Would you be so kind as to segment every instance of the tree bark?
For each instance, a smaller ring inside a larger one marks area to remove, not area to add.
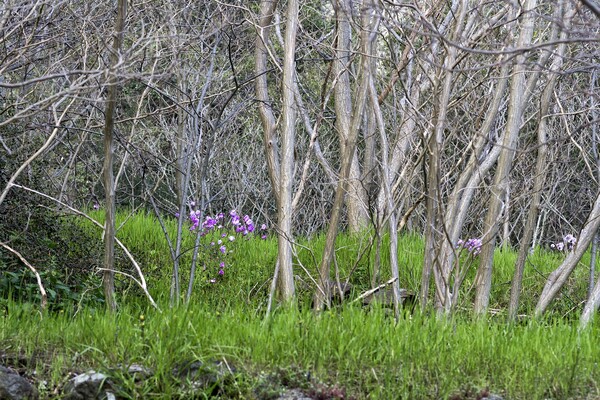
[[[298,19],[299,7],[298,0],[289,0],[287,6],[284,50],[283,79],[282,129],[281,136],[281,160],[279,178],[278,228],[279,289],[281,300],[285,302],[291,301],[294,296],[294,285],[292,247],[292,215],[294,156],[296,111],[294,99],[295,61],[296,39],[298,27]]]
[[[320,281],[314,297],[314,310],[320,312],[329,301],[330,295],[329,279],[330,273],[330,266],[334,256],[335,241],[337,236],[339,219],[343,205],[353,158],[355,154],[357,137],[364,110],[369,88],[369,57],[371,45],[370,32],[363,28],[361,35],[362,52],[360,72],[361,76],[357,88],[357,93],[348,134],[344,141],[339,179],[336,189],[333,207],[326,236],[325,246],[319,269]],[[371,8],[363,7],[361,11],[371,13]]]
[[[268,82],[267,77],[268,69],[267,62],[269,37],[270,29],[273,18],[278,2],[277,0],[262,0],[260,7],[260,13],[258,29],[255,48],[255,72],[256,76],[255,87],[259,114],[263,129],[263,141],[266,157],[268,174],[276,201],[278,203],[279,193],[279,175],[280,171],[279,158],[279,147],[276,132],[276,120],[271,107],[271,102],[268,92]]]
[[[114,281],[115,260],[114,256],[115,242],[115,189],[113,169],[114,157],[114,117],[118,92],[118,84],[117,71],[123,39],[127,9],[127,0],[117,0],[117,11],[111,56],[111,65],[105,111],[104,138],[104,157],[103,176],[105,195],[104,269],[103,278],[103,284],[106,304],[109,311],[114,312],[116,308]]]
[[[510,301],[508,309],[508,317],[511,321],[515,319],[517,314],[525,264],[528,255],[530,250],[536,223],[538,218],[543,188],[545,183],[547,166],[547,129],[549,105],[563,60],[566,44],[562,42],[557,49],[550,69],[551,75],[541,96],[538,123],[538,151],[534,176],[531,205],[524,228],[512,282]],[[563,20],[565,2],[561,1],[557,6],[554,19],[564,21],[568,25],[570,16]],[[558,35],[558,25],[555,24],[551,38],[553,42]],[[563,31],[561,39],[566,39],[568,35]]]
[[[505,197],[509,183],[509,174],[511,170],[524,109],[524,97],[523,88],[525,84],[525,55],[519,55],[513,71],[513,76],[511,82],[508,120],[492,188],[490,201],[484,224],[484,230],[482,251],[480,255],[480,262],[476,277],[476,292],[474,308],[475,313],[480,314],[486,312],[489,302],[491,287],[493,261],[496,239],[499,227],[499,221],[502,205],[502,201]],[[534,17],[533,11],[537,4],[537,0],[526,0],[523,5],[521,25],[517,45],[520,49],[531,43],[533,33]]]
[[[352,5],[349,0],[337,0],[335,3],[337,27],[336,52],[333,71],[337,79],[334,90],[336,121],[336,128],[340,142],[341,155],[342,155],[352,129],[351,124],[355,122],[352,113],[352,103],[350,75],[351,53],[351,29],[349,17]],[[358,157],[355,153],[351,160],[349,179],[346,185],[346,202],[348,218],[348,227],[350,232],[358,232],[367,225],[366,193],[361,181],[361,174]],[[363,121],[358,120],[359,125]]]
[[[539,299],[535,311],[535,316],[539,318],[547,309],[565,283],[587,249],[594,237],[596,232],[600,226],[600,193],[596,199],[592,209],[583,228],[579,234],[578,241],[573,251],[569,253],[561,265],[554,271],[550,274]],[[597,284],[593,292],[600,289]],[[594,292],[591,296],[595,296]]]

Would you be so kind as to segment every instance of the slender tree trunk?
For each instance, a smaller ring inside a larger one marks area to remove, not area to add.
[[[550,274],[539,299],[535,311],[535,316],[539,318],[547,309],[565,283],[587,249],[600,225],[600,193],[596,199],[592,209],[583,228],[579,234],[578,241],[573,251],[569,253],[561,265],[554,271]],[[596,296],[596,291],[600,292],[600,288],[597,283],[591,297]],[[591,303],[587,301],[586,310]]]
[[[509,320],[515,320],[518,310],[519,300],[522,284],[525,263],[530,250],[536,224],[538,219],[542,193],[546,178],[547,162],[547,125],[550,100],[554,90],[559,71],[562,65],[566,44],[562,43],[558,47],[554,57],[555,57],[550,68],[551,75],[541,96],[538,123],[538,151],[534,177],[533,193],[530,208],[522,237],[511,287],[511,295],[508,310],[508,316]],[[557,6],[555,14],[555,19],[564,21],[567,25],[570,20],[570,15],[565,19],[562,18],[564,13],[563,7],[565,2],[561,1]],[[551,37],[551,41],[555,40],[558,35],[558,25],[555,24]],[[566,31],[560,35],[563,40],[567,38]]]
[[[334,254],[335,241],[337,236],[339,220],[344,201],[344,196],[347,189],[347,182],[350,175],[352,160],[355,155],[356,144],[359,128],[364,110],[369,88],[369,58],[371,43],[370,32],[364,28],[361,34],[362,52],[360,72],[361,76],[357,91],[355,106],[352,113],[352,122],[349,128],[348,134],[344,141],[339,179],[336,190],[332,212],[329,223],[324,250],[319,270],[320,279],[319,286],[315,292],[314,303],[315,312],[323,309],[325,304],[329,302],[330,294],[329,281],[330,271],[330,267]],[[361,11],[371,13],[371,8],[363,7]],[[341,112],[346,112],[344,108]]]
[[[294,285],[292,247],[292,210],[295,132],[296,114],[296,106],[294,101],[295,59],[296,41],[299,7],[298,0],[288,0],[284,49],[283,80],[282,130],[281,135],[281,160],[279,178],[278,236],[279,283],[280,297],[285,303],[292,300],[294,296]]]
[[[595,238],[592,245],[590,265],[590,270],[588,288],[588,298],[591,299],[591,295],[594,285],[596,269],[596,262],[598,250],[600,243],[600,232],[596,232]],[[596,177],[597,181],[600,182],[600,152],[598,148],[598,144],[600,140],[598,133],[597,124],[592,124],[591,128],[592,130],[592,152],[594,157]],[[591,94],[590,98],[591,102],[590,107],[592,118],[594,121],[598,119],[597,112],[597,105],[595,96]],[[595,70],[590,77],[590,93],[595,93],[596,88],[597,70]]]
[[[397,218],[391,186],[393,181],[393,177],[389,166],[390,160],[389,149],[389,145],[385,129],[385,125],[383,116],[377,100],[377,95],[373,81],[371,79],[370,84],[371,103],[379,130],[381,146],[381,166],[383,178],[382,184],[384,188],[387,202],[385,214],[389,214],[388,222],[387,226],[389,231],[390,241],[389,253],[390,265],[390,269],[393,281],[392,285],[393,293],[393,304],[396,319],[399,319],[401,300],[400,295],[399,276],[398,253],[398,231]],[[373,284],[373,288],[377,286]]]
[[[335,0],[337,29],[336,48],[336,54],[333,71],[337,79],[334,89],[336,120],[336,128],[340,142],[341,154],[343,152],[352,128],[353,119],[350,75],[351,55],[351,29],[349,17],[351,13],[352,3],[347,0]],[[363,186],[358,156],[354,154],[351,161],[349,176],[349,180],[346,185],[346,195],[345,199],[348,217],[348,227],[350,232],[358,232],[367,225],[368,216],[366,208],[367,204],[366,191]],[[357,122],[362,126],[362,121]]]
[[[262,0],[260,6],[260,15],[255,50],[255,73],[257,77],[255,81],[255,86],[259,115],[262,123],[263,131],[263,141],[267,164],[267,170],[275,198],[277,203],[279,202],[279,176],[280,172],[279,157],[279,147],[276,132],[276,120],[270,105],[271,103],[268,92],[268,82],[267,78],[268,66],[267,62],[269,37],[270,30],[274,15],[278,2],[277,0]]]
[[[452,296],[450,285],[450,272],[441,262],[440,251],[446,238],[446,229],[444,225],[441,186],[441,152],[443,148],[445,127],[449,103],[453,86],[454,69],[458,50],[454,47],[450,47],[444,61],[444,67],[440,69],[443,79],[438,78],[438,82],[435,86],[441,85],[435,111],[435,118],[433,131],[428,139],[427,146],[429,160],[427,174],[427,217],[425,255],[422,278],[421,295],[421,307],[425,308],[428,294],[430,277],[433,272],[436,288],[436,306],[439,311],[450,312],[452,306],[451,302]],[[454,40],[460,40],[467,9],[467,0],[456,4],[457,10],[456,16],[457,20],[453,34]]]
[[[491,288],[492,271],[496,237],[499,227],[499,219],[503,200],[507,191],[509,183],[509,174],[511,170],[524,109],[524,97],[523,88],[526,82],[525,77],[525,55],[519,55],[515,66],[511,83],[508,120],[492,188],[490,201],[484,224],[484,231],[482,251],[480,257],[480,262],[476,277],[476,292],[474,310],[477,314],[482,314],[487,310]],[[517,44],[517,48],[522,48],[531,43],[533,33],[534,17],[533,11],[537,4],[537,0],[526,0],[523,5],[521,27]]]
[[[127,0],[117,0],[117,17],[115,23],[115,29],[111,54],[111,68],[109,79],[105,112],[104,139],[104,164],[103,168],[105,195],[105,203],[104,263],[103,284],[106,304],[108,309],[114,312],[116,308],[114,281],[115,260],[114,256],[115,242],[115,190],[113,168],[114,158],[114,116],[118,92],[118,84],[117,71],[123,39],[127,9]]]

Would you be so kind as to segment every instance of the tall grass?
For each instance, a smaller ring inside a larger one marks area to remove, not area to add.
[[[128,396],[135,397],[142,393],[156,393],[157,399],[176,394],[180,385],[171,372],[178,364],[195,359],[205,360],[223,359],[245,374],[246,387],[241,398],[256,398],[253,387],[259,380],[259,371],[292,371],[296,368],[343,388],[356,398],[447,398],[453,394],[468,393],[486,387],[509,398],[584,398],[589,395],[599,395],[597,361],[600,357],[600,338],[597,326],[582,332],[566,322],[534,322],[513,326],[487,321],[475,322],[463,319],[443,320],[417,314],[396,323],[381,309],[367,311],[352,306],[317,316],[311,313],[289,310],[277,312],[269,321],[235,308],[218,312],[198,304],[162,312],[125,307],[116,315],[85,311],[75,317],[40,315],[12,303],[0,324],[0,342],[7,348],[29,356],[41,374],[50,374],[51,385],[61,385],[64,378],[58,371],[93,368],[109,372],[121,365],[142,364],[153,368],[156,379],[129,388]],[[139,317],[144,314],[143,327]]]
[[[82,371],[92,368],[120,378],[122,395],[131,398],[187,398],[174,371],[182,363],[195,359],[206,360],[225,359],[238,370],[233,389],[227,396],[234,398],[266,398],[288,386],[316,386],[318,379],[345,389],[351,398],[477,398],[479,390],[487,387],[508,399],[577,398],[596,398],[600,396],[599,385],[600,334],[597,322],[581,333],[572,321],[585,294],[587,274],[585,265],[578,268],[547,319],[536,321],[524,318],[517,324],[506,324],[502,312],[508,301],[515,252],[506,249],[498,250],[495,257],[492,303],[493,315],[483,320],[470,320],[475,262],[465,282],[458,314],[450,319],[441,319],[427,313],[407,313],[397,324],[386,309],[343,305],[319,315],[310,312],[310,297],[324,240],[323,236],[298,240],[296,267],[300,308],[277,309],[269,319],[263,318],[276,254],[275,239],[236,242],[235,252],[229,255],[227,275],[216,284],[209,284],[199,275],[191,303],[175,308],[168,308],[171,261],[161,228],[153,216],[136,214],[132,218],[120,213],[117,226],[128,217],[117,234],[140,261],[149,277],[149,289],[161,304],[162,313],[150,308],[141,294],[132,289],[122,296],[118,313],[107,315],[102,306],[79,309],[75,315],[72,311],[40,313],[34,305],[5,301],[0,322],[0,352],[24,356],[38,373],[43,394],[48,397],[64,385],[68,371]],[[354,284],[353,296],[369,288],[375,255],[366,235],[341,235],[336,245],[336,257],[340,277]],[[525,273],[521,314],[530,314],[548,273],[559,264],[564,255],[538,250],[530,258]],[[423,241],[418,235],[406,234],[399,239],[400,285],[413,291],[418,291],[423,253]],[[122,372],[122,367],[134,363],[142,364],[154,370],[151,378],[139,383]],[[382,251],[382,280],[389,274],[389,255]],[[165,224],[172,235],[175,231],[175,220],[168,220]],[[193,235],[188,235],[183,246],[193,246]],[[382,248],[386,250],[388,238],[384,236]],[[272,391],[257,391],[266,386]]]

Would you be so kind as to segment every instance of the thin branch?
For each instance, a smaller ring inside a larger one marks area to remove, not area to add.
[[[17,251],[12,248],[6,244],[0,241],[0,246],[4,247],[7,250],[14,254],[33,272],[36,277],[37,282],[41,296],[41,308],[46,310],[47,304],[47,294],[45,289],[42,283],[41,278],[39,274],[35,268]]]
[[[127,248],[121,241],[115,238],[115,241],[124,252],[127,257],[132,263],[140,278],[138,282],[137,278],[135,281],[141,287],[152,306],[161,311],[148,291],[145,279],[140,267]],[[36,194],[53,201],[65,207],[74,213],[87,219],[104,231],[104,226],[85,213],[72,207],[65,203],[53,197],[33,189],[17,184],[10,184],[10,186],[22,189]]]

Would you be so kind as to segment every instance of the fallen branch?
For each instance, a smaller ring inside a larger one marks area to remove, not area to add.
[[[47,304],[47,294],[45,289],[42,283],[41,278],[39,274],[35,268],[17,251],[6,244],[0,241],[0,246],[4,247],[7,250],[14,254],[33,272],[36,277],[37,282],[41,296],[41,308],[46,310]]]
[[[116,238],[115,239],[116,244],[122,249],[133,265],[137,272],[140,278],[139,281],[135,278],[134,280],[141,288],[153,307],[160,311],[160,309],[148,291],[145,279],[140,267],[124,244]],[[39,195],[54,201],[67,208],[74,213],[87,219],[104,231],[104,226],[85,213],[72,207],[53,197],[33,189],[13,183],[10,185]]]
[[[386,282],[376,287],[365,292],[352,301],[351,304],[363,299],[375,293],[389,285],[395,282],[395,281],[399,278],[396,277],[392,278]]]

